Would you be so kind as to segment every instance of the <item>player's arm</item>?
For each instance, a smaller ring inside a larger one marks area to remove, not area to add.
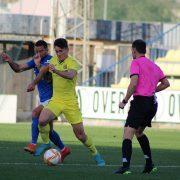
[[[157,92],[159,92],[169,87],[170,85],[170,84],[167,78],[166,77],[160,80],[160,84],[157,86],[156,91]]]
[[[38,75],[36,77],[31,84],[29,84],[27,88],[27,92],[34,91],[35,87],[43,77],[49,70],[49,66],[45,66],[41,67],[41,68]]]
[[[49,67],[50,71],[60,76],[61,77],[65,78],[66,79],[70,79],[71,80],[76,76],[77,72],[76,70],[71,69],[64,71],[60,71],[56,69],[54,65],[50,64],[49,63]]]
[[[31,67],[30,67],[26,64],[19,64],[14,62],[10,57],[10,55],[9,57],[6,53],[2,53],[1,56],[3,61],[7,62],[9,64],[13,71],[17,73],[31,69]]]
[[[38,53],[34,55],[34,62],[38,70],[40,70],[41,66],[40,61],[41,63],[41,58],[39,54],[40,53]]]
[[[138,75],[133,75],[132,77],[131,75],[131,80],[129,85],[127,91],[126,95],[122,102],[119,103],[119,108],[123,109],[127,103],[130,98],[133,94],[136,88],[138,81]]]

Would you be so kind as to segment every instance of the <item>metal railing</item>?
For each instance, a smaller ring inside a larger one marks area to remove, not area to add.
[[[129,70],[128,61],[130,60],[131,54],[127,54],[116,62],[111,64],[110,66],[105,69],[104,69],[88,79],[86,81],[82,82],[81,86],[110,86],[111,84],[110,85],[107,81],[106,83],[106,78],[102,79],[101,77],[108,73],[110,71],[108,70],[114,69],[119,72],[114,72],[114,75],[115,76],[115,74],[118,74],[119,82],[121,78],[128,75]],[[180,23],[178,23],[165,32],[157,33],[157,35],[150,39],[146,41],[147,45],[150,49],[153,48],[158,48],[163,50],[167,52],[170,49],[178,48],[177,47],[180,43],[178,45],[178,40],[180,41],[180,27]],[[113,82],[110,80],[113,79],[115,79],[115,77],[110,77],[111,79],[108,79],[109,82]],[[98,83],[97,82],[98,79],[101,79],[102,82]],[[175,40],[174,36],[179,37],[175,42]],[[170,40],[171,37],[172,39],[173,37],[174,41]],[[154,56],[157,58],[158,56],[158,54]],[[118,68],[120,67],[125,67],[123,68]]]

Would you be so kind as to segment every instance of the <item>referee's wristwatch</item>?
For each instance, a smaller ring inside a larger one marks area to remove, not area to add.
[[[128,100],[127,102],[124,98],[122,101],[123,104],[127,104],[128,102]]]

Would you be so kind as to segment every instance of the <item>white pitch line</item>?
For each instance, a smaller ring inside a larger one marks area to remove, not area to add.
[[[29,165],[42,166],[46,166],[46,164],[42,163],[27,163],[25,162],[26,163],[21,162],[23,163],[17,162],[8,162],[2,163],[4,162],[0,162],[0,165]],[[93,167],[97,167],[97,165],[93,164],[80,164],[76,163],[78,164],[60,164],[57,166],[85,166],[89,167],[87,166]],[[162,168],[180,168],[180,165],[157,165],[157,167]],[[121,165],[112,164],[108,164],[104,166],[107,167],[117,167]],[[144,165],[131,165],[131,167],[144,167]]]

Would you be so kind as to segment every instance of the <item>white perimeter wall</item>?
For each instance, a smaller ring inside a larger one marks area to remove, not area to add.
[[[126,89],[105,88],[87,87],[77,87],[77,91],[79,103],[81,110],[83,118],[110,120],[125,120],[129,109],[129,102],[123,111],[117,107],[120,99],[121,100],[125,97]],[[160,122],[176,123],[180,123],[180,91],[169,91],[167,90],[156,94],[158,101],[158,111],[156,116],[153,121]],[[16,123],[17,109],[17,95],[0,95],[0,123]]]
[[[121,110],[118,108],[119,100],[122,100],[125,95],[126,91],[126,89],[105,88],[85,87],[77,87],[77,90],[78,98],[83,118],[107,119],[116,120],[124,120],[126,119],[129,108],[129,102],[126,106],[124,110]],[[180,123],[180,91],[169,91],[167,90],[156,94],[157,95],[158,103],[158,111],[156,116],[153,121],[160,122]]]
[[[0,123],[16,123],[17,109],[17,95],[0,95]]]

